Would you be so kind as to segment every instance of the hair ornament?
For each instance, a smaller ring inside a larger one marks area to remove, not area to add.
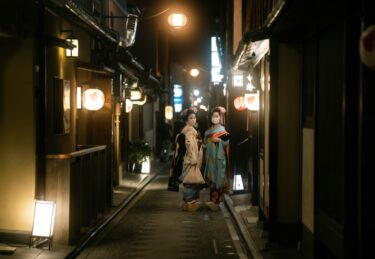
[[[226,113],[226,109],[225,108],[221,106],[218,106],[214,108],[220,110],[221,115],[222,114],[225,114]]]

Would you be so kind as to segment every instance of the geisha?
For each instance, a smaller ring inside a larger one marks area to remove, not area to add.
[[[182,209],[186,211],[195,211],[200,208],[199,193],[204,183],[205,183],[202,175],[200,169],[202,162],[203,154],[202,147],[202,142],[198,132],[194,127],[196,123],[196,110],[192,108],[183,111],[181,115],[185,123],[185,125],[176,138],[176,147],[175,154],[172,165],[173,172],[172,170],[171,178],[177,180],[177,189],[170,186],[167,189],[178,191],[178,185],[183,182],[183,200]]]
[[[211,113],[211,126],[205,131],[204,138],[204,147],[206,148],[205,155],[205,167],[204,174],[205,180],[210,189],[210,201],[206,202],[206,205],[213,210],[217,210],[219,205],[223,200],[223,194],[229,191],[229,181],[227,171],[229,152],[229,134],[222,124],[223,116],[226,110],[222,107],[215,107]]]

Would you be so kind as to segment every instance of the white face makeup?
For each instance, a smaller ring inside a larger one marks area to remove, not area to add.
[[[194,126],[196,123],[196,116],[195,114],[191,114],[188,116],[187,123],[189,126]]]
[[[213,125],[214,124],[215,125],[220,123],[220,115],[216,112],[214,112],[211,117],[211,121]]]

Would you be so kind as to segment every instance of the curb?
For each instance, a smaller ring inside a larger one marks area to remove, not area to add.
[[[150,176],[145,178],[144,179],[136,188],[136,190],[132,192],[110,216],[102,223],[98,226],[91,230],[72,251],[65,258],[65,259],[69,259],[76,258],[81,252],[89,242],[92,239],[105,227],[135,198],[158,174],[156,173],[154,174],[150,174]]]
[[[233,205],[233,201],[232,200],[228,194],[224,194],[224,201],[235,221],[247,246],[251,254],[252,258],[257,259],[263,259],[263,257],[259,251],[254,241],[254,240],[246,227],[241,217],[236,211]]]

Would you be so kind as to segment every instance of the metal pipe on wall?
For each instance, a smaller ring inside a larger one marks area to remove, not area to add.
[[[37,27],[35,41],[35,67],[34,96],[35,100],[34,100],[36,108],[35,111],[36,127],[35,132],[36,136],[36,168],[35,191],[35,199],[43,200],[45,197],[46,164],[45,159],[46,155],[45,138],[45,121],[46,99],[46,46],[44,34],[45,20],[45,6],[42,2],[38,2],[36,6],[37,20],[36,19]]]

